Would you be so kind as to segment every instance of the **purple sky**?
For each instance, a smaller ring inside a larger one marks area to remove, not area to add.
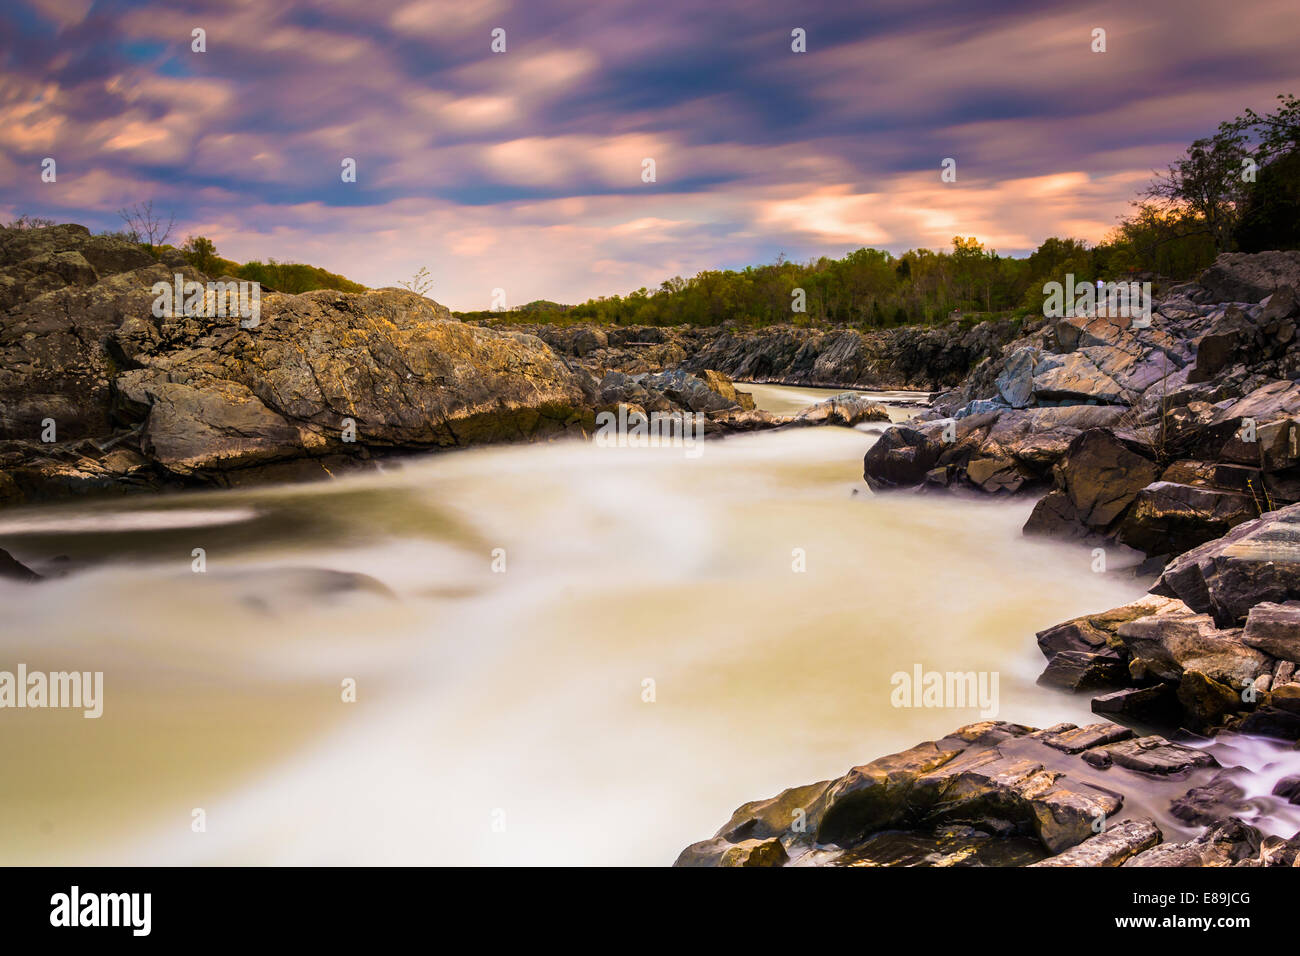
[[[308,261],[373,286],[393,284],[427,265],[435,279],[433,297],[457,309],[487,308],[498,286],[511,306],[542,297],[571,303],[713,268],[877,248],[948,247],[953,234],[974,235],[1003,254],[1022,254],[1051,234],[1101,240],[1151,173],[1246,106],[1268,110],[1279,92],[1300,92],[1300,17],[1294,0],[1166,0],[1055,4],[1043,0],[937,3],[901,0],[801,4],[751,0],[620,2],[613,0],[280,0],[273,2],[6,0],[0,24],[0,220],[26,213],[116,229],[118,207],[148,198],[176,214],[179,235],[209,235],[226,257]],[[342,158],[357,159],[358,182],[340,182]],[[57,183],[40,182],[41,160],[57,160]],[[957,160],[957,183],[940,182],[940,163]],[[791,52],[791,30],[807,31],[807,53]],[[1107,30],[1107,53],[1090,51],[1094,28]],[[190,51],[194,28],[207,31],[207,53]],[[491,31],[506,30],[506,53],[491,53]],[[654,158],[658,182],[642,183],[642,160]]]

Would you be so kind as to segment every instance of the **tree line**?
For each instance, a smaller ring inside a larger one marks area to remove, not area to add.
[[[1252,110],[1220,125],[1215,135],[1197,140],[1141,193],[1130,212],[1102,242],[1095,245],[1073,238],[1050,237],[1026,258],[1004,257],[970,237],[954,237],[951,250],[915,249],[899,255],[864,247],[838,259],[822,257],[799,263],[779,257],[775,263],[736,270],[706,270],[690,278],[672,277],[654,289],[642,288],[623,296],[602,296],[570,307],[541,299],[508,312],[464,312],[461,317],[566,323],[588,322],[630,325],[714,325],[731,319],[749,324],[840,324],[874,328],[945,321],[954,311],[967,316],[1040,312],[1043,285],[1072,273],[1078,280],[1191,279],[1223,252],[1300,248],[1300,99],[1281,94],[1277,110],[1261,115]]]

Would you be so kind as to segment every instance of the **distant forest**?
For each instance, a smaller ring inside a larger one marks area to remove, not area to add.
[[[656,289],[641,288],[625,296],[600,297],[572,306],[538,300],[505,312],[460,312],[461,318],[520,322],[713,325],[732,320],[747,324],[840,324],[871,328],[943,321],[955,310],[965,315],[1040,313],[1043,283],[1071,273],[1079,280],[1146,278],[1179,281],[1193,278],[1221,252],[1300,248],[1300,99],[1281,94],[1277,110],[1261,116],[1253,111],[1221,124],[1216,135],[1196,141],[1134,201],[1132,212],[1097,246],[1072,238],[1048,238],[1027,258],[1002,257],[973,238],[954,237],[951,251],[910,250],[900,255],[862,247],[840,259],[823,257],[803,263],[779,259],[771,264],[667,279]],[[803,289],[805,312],[792,310],[794,289]]]

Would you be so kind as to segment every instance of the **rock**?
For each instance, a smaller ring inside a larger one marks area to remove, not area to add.
[[[1252,344],[1255,337],[1255,326],[1240,309],[1231,306],[1208,332],[1201,337],[1197,345],[1196,362],[1194,369],[1187,378],[1188,384],[1212,381],[1218,374],[1234,363],[1241,352]]]
[[[1246,861],[1259,859],[1264,841],[1259,831],[1234,818],[1219,824],[1193,840],[1182,843],[1164,843],[1136,855],[1121,865],[1129,867],[1233,866]]]
[[[1057,855],[1029,865],[1047,867],[1118,867],[1133,856],[1161,843],[1162,835],[1158,827],[1149,820],[1128,820],[1117,824],[1073,847]]]
[[[966,467],[966,476],[971,483],[988,493],[996,493],[1002,491],[1013,493],[1023,485],[1026,479],[1013,459],[1005,458],[984,458],[970,461]]]
[[[41,576],[13,558],[6,550],[0,548],[0,579],[7,579],[28,582],[39,580]]]
[[[1183,710],[1184,720],[1190,728],[1202,731],[1209,730],[1223,723],[1224,718],[1247,707],[1238,689],[1215,679],[1199,671],[1188,669],[1182,674],[1177,691],[1177,698]]]
[[[732,382],[722,373],[709,369],[705,369],[698,372],[698,377],[713,391],[720,395],[725,399],[737,405],[742,409],[751,411],[755,409],[755,404],[751,393],[737,390]]]
[[[1160,736],[1152,736],[1123,740],[1086,751],[1082,757],[1091,764],[1104,766],[1112,764],[1150,774],[1167,774],[1178,773],[1195,768],[1217,766],[1214,757],[1205,752],[1173,743]]]
[[[1002,374],[996,379],[996,386],[1001,397],[1010,406],[1016,408],[1025,408],[1032,399],[1034,386],[1033,379],[1034,366],[1038,353],[1036,349],[1025,347],[1017,350],[1007,359]]]
[[[638,383],[652,393],[661,392],[674,404],[694,412],[709,413],[741,408],[735,388],[730,386],[729,395],[719,393],[705,379],[679,369],[634,377]],[[725,388],[731,384],[722,376],[715,372],[711,382]]]
[[[1070,445],[1061,464],[1063,487],[1081,522],[1089,528],[1106,529],[1117,519],[1143,488],[1156,479],[1159,471],[1152,461],[1131,451],[1110,432],[1100,429],[1091,429],[1080,434]]]
[[[1150,725],[1166,725],[1175,721],[1180,713],[1175,686],[1166,682],[1145,687],[1127,688],[1093,698],[1091,702],[1091,710],[1098,714]]]
[[[1079,728],[1064,724],[1065,729],[1044,731],[1041,736],[1043,743],[1067,753],[1074,754],[1102,745],[1132,738],[1134,733],[1129,728],[1110,722],[1103,722]]]
[[[1147,485],[1135,495],[1118,531],[1118,541],[1150,555],[1181,553],[1219,537],[1235,526],[1259,516],[1254,498],[1248,495],[1161,480]]]
[[[1300,775],[1290,775],[1279,780],[1271,791],[1273,795],[1284,797],[1289,803],[1300,805]]]
[[[1276,658],[1300,663],[1300,601],[1289,601],[1285,603],[1261,602],[1248,611],[1242,642]]]
[[[1215,261],[1198,279],[1198,283],[1215,302],[1258,302],[1283,286],[1300,287],[1300,252],[1263,252],[1254,254],[1236,253],[1221,253]]]
[[[925,434],[905,426],[894,426],[886,431],[866,453],[864,460],[864,479],[873,491],[913,486],[921,483],[929,471],[937,464],[941,449],[939,444],[928,439]]]
[[[247,330],[228,320],[200,320],[184,316],[160,320],[167,351],[135,356],[141,367],[123,373],[114,386],[125,406],[143,418],[142,448],[169,470],[185,475],[200,470],[237,468],[272,460],[345,449],[342,436],[346,418],[355,422],[356,441],[370,446],[443,447],[539,437],[561,431],[581,416],[587,400],[576,376],[537,338],[514,332],[496,332],[450,320],[444,308],[412,293],[396,290],[349,294],[323,290],[295,296],[263,296],[260,325]]]
[[[797,425],[837,425],[851,427],[864,422],[890,422],[888,410],[882,405],[866,397],[850,393],[845,393],[807,407],[799,412],[791,423]]]
[[[1036,402],[1043,404],[1059,402],[1105,404],[1125,404],[1137,397],[1099,367],[1094,357],[1079,351],[1070,353],[1062,357],[1060,364],[1035,374],[1033,378],[1033,396]]]
[[[1216,775],[1207,785],[1189,789],[1186,794],[1172,802],[1171,811],[1174,816],[1190,824],[1201,826],[1212,826],[1234,815],[1242,815],[1251,813],[1251,808],[1245,797],[1245,792],[1233,781],[1234,771],[1224,771]]]
[[[1239,630],[1219,630],[1210,614],[1197,614],[1189,608],[1172,606],[1159,613],[1121,624],[1116,631],[1132,657],[1141,661],[1147,674],[1169,681],[1181,680],[1185,671],[1196,671],[1215,680],[1239,688],[1271,669],[1271,661],[1267,656],[1241,642]]]
[[[894,866],[1028,865],[1041,861],[1048,866],[1117,866],[1159,844],[1160,832],[1149,820],[1120,818],[1126,793],[1139,794],[1150,803],[1160,804],[1210,784],[1216,763],[1208,754],[1155,736],[1134,739],[1128,729],[1105,723],[1082,728],[1067,723],[1041,731],[1019,725],[990,721],[964,727],[947,736],[853,769],[841,778],[783,792],[778,798],[743,805],[713,838],[690,846],[676,860],[679,866],[788,861],[789,865]],[[1107,824],[1100,834],[1094,832],[1100,820]]]
[[[723,852],[718,865],[725,867],[779,867],[788,862],[788,857],[780,841],[774,838],[766,840],[748,840],[732,845]]]
[[[1047,667],[1037,680],[1040,685],[1057,687],[1073,692],[1077,692],[1105,687],[1114,687],[1126,683],[1128,676],[1127,664],[1117,651],[1109,650],[1098,653],[1073,651],[1063,651],[1052,656]]]
[[[1211,614],[1220,627],[1240,626],[1254,606],[1263,602],[1282,603],[1300,599],[1300,505],[1291,505],[1235,527],[1222,537],[1183,554],[1170,563],[1153,589],[1154,593],[1180,598],[1194,611]]]

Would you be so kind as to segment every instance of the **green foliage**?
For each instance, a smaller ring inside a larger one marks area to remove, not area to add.
[[[1250,252],[1277,250],[1300,249],[1300,148],[1279,156],[1260,169],[1255,187],[1247,196],[1234,235],[1235,242],[1241,251]]]
[[[258,281],[265,290],[294,294],[321,289],[330,289],[346,292],[365,292],[366,287],[318,267],[304,264],[282,263],[270,258],[265,263],[255,260],[242,264],[220,257],[213,242],[207,238],[190,236],[180,250],[190,264],[203,273],[216,277],[227,275],[248,281]],[[169,247],[158,247],[157,252]]]
[[[295,294],[321,289],[329,289],[353,293],[366,291],[367,287],[315,266],[293,263],[279,263],[270,258],[264,263],[255,259],[242,265],[224,260],[219,260],[222,264],[231,267],[221,270],[240,279],[259,282],[264,290]]]
[[[886,251],[862,247],[839,259],[823,257],[801,264],[780,256],[774,263],[737,270],[706,270],[691,278],[672,277],[653,290],[642,288],[624,296],[601,297],[570,307],[542,300],[505,312],[461,312],[463,319],[568,325],[580,323],[669,326],[683,324],[711,326],[730,321],[753,327],[784,323],[799,326],[831,325],[875,329],[920,323],[944,323],[956,311],[969,325],[990,316],[1041,314],[1044,284],[1073,272],[1078,280],[1108,277],[1110,251],[1093,249],[1079,239],[1050,238],[1031,256],[1021,259],[1001,257],[971,237],[955,237],[952,251],[911,250],[897,257]],[[792,310],[801,289],[805,311]]]

